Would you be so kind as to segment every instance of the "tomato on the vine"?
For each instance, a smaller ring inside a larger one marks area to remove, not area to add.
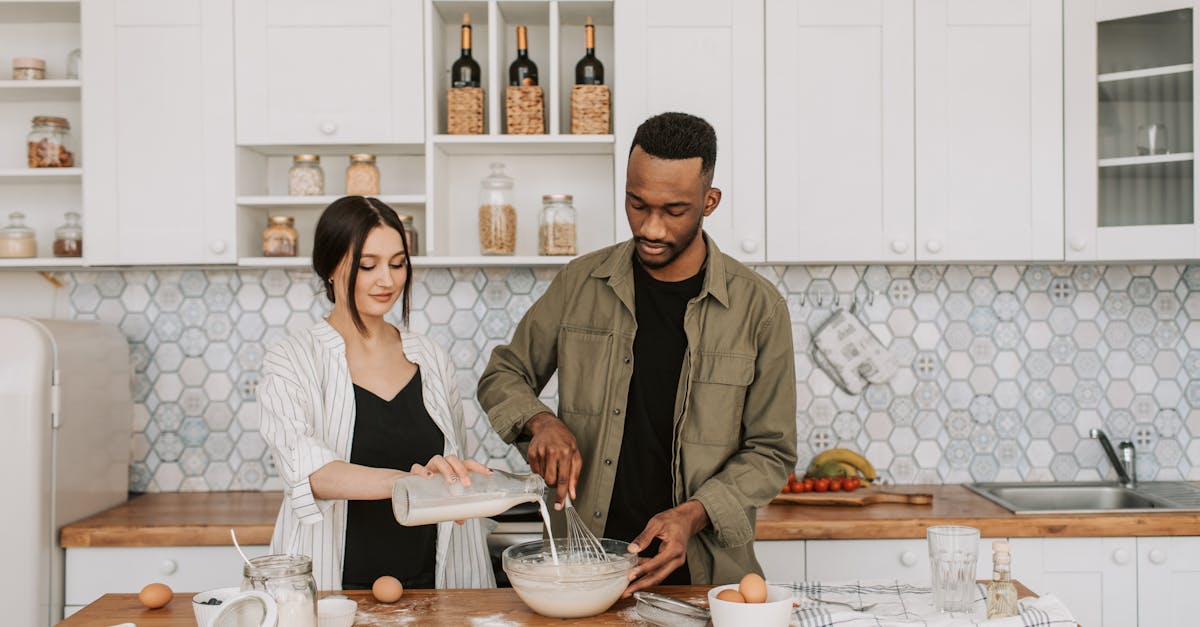
[[[846,491],[853,491],[859,488],[862,484],[861,480],[857,477],[847,477],[843,482],[843,489]]]
[[[835,477],[830,479],[830,483],[829,487],[831,491],[837,492],[842,490],[843,485],[843,478],[839,477]]]
[[[820,478],[815,480],[813,485],[814,491],[819,492],[825,492],[829,490],[830,486],[830,480],[827,478]]]

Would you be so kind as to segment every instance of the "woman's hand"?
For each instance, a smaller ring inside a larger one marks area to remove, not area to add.
[[[453,455],[444,456],[436,454],[426,465],[414,464],[411,469],[411,474],[432,478],[440,473],[448,483],[455,483],[461,480],[463,486],[471,486],[469,471],[485,475],[492,475],[492,470],[473,460],[461,460]],[[455,522],[460,525],[464,524],[465,520],[456,520]]]

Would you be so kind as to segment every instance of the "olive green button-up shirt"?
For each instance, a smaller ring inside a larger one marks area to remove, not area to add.
[[[686,557],[694,584],[735,583],[748,572],[761,572],[753,551],[755,511],[776,495],[796,463],[796,400],[791,325],[785,300],[767,280],[719,250],[706,234],[708,257],[702,291],[687,306],[683,322],[688,345],[677,390],[674,417],[672,480],[675,505],[694,499],[703,504],[712,523],[689,541]],[[479,383],[477,397],[498,434],[508,442],[517,441],[527,420],[542,411],[554,413],[537,396],[558,371],[558,415],[576,437],[583,463],[574,504],[594,535],[603,535],[620,451],[633,362],[633,341],[637,331],[632,268],[634,248],[632,240],[579,257],[564,267],[518,325],[510,344],[497,346]],[[556,535],[563,531],[561,516],[554,523]]]

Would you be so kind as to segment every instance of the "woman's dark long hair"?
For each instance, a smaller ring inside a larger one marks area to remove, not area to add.
[[[395,211],[391,207],[375,198],[359,196],[346,196],[336,200],[326,207],[319,219],[315,230],[312,260],[313,269],[322,280],[326,296],[331,303],[337,301],[331,278],[341,261],[349,256],[349,270],[345,298],[352,320],[359,332],[365,336],[369,333],[358,311],[354,295],[360,260],[365,240],[372,229],[380,226],[394,229],[400,233],[406,259],[405,268],[405,283],[402,289],[402,318],[405,328],[409,322],[412,269],[405,230]]]

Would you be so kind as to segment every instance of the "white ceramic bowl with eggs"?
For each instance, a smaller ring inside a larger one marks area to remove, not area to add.
[[[711,619],[714,627],[736,627],[750,625],[757,627],[785,627],[789,624],[793,608],[793,595],[790,589],[767,584],[767,600],[762,603],[741,603],[722,600],[715,597],[724,590],[737,591],[740,585],[736,583],[714,587],[707,592]]]

